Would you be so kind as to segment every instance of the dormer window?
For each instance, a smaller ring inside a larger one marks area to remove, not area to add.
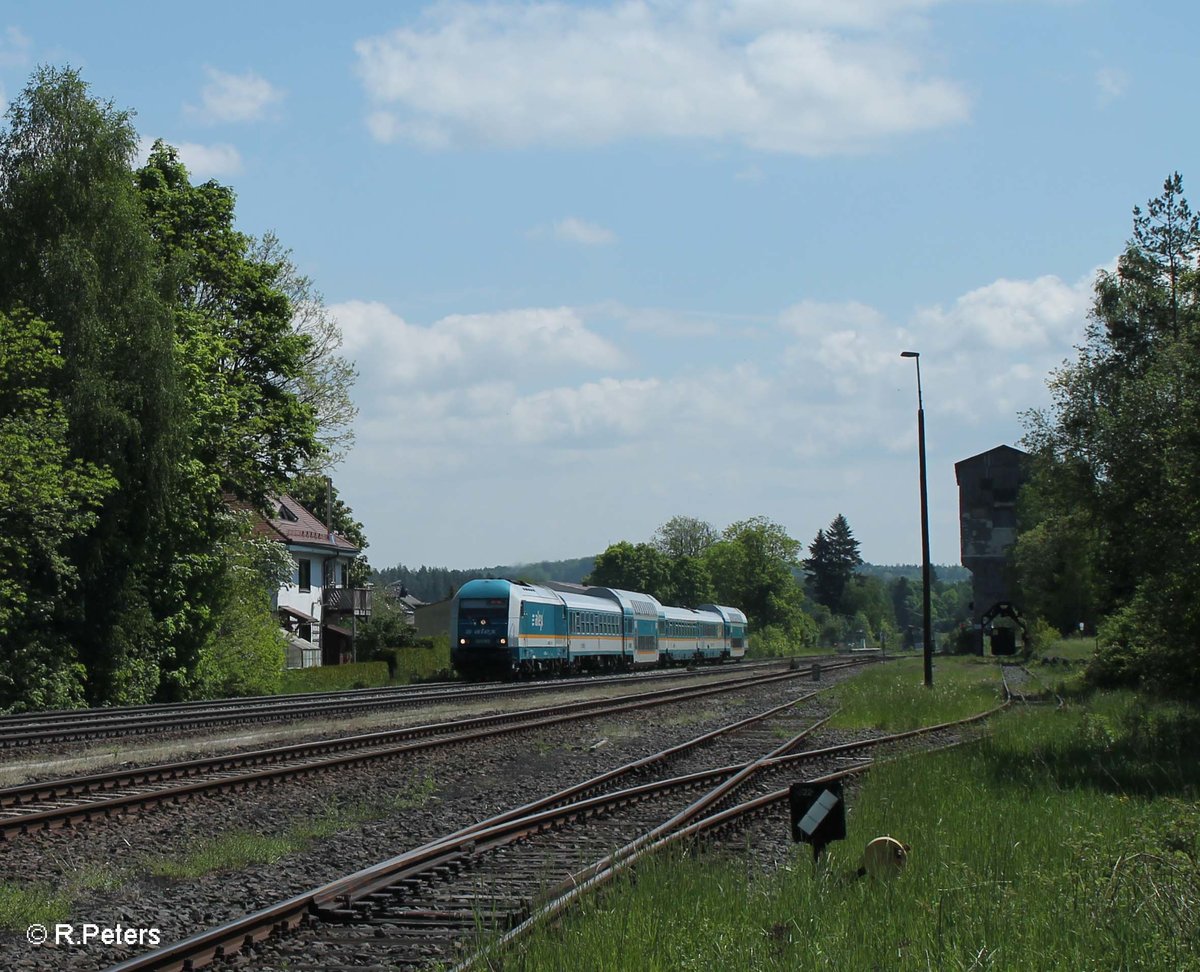
[[[279,519],[291,522],[298,522],[298,516],[289,508],[281,502],[279,506]]]

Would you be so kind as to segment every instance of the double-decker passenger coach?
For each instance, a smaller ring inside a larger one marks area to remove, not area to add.
[[[704,604],[695,610],[665,606],[650,595],[610,588],[560,584],[542,586],[501,579],[477,579],[462,585],[451,606],[452,665],[467,678],[585,670],[627,670],[674,662],[711,661],[740,658],[744,654],[746,617],[739,609]]]

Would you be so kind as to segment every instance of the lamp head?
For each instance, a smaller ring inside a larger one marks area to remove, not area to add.
[[[901,351],[901,357],[908,358],[919,358],[920,355],[919,352],[911,351]]]

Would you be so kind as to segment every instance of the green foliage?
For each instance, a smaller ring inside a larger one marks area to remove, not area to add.
[[[384,592],[379,592],[373,600],[371,617],[363,620],[359,626],[356,641],[357,650],[363,658],[382,658],[385,653],[393,649],[414,644],[416,637],[415,631],[401,607]]]
[[[69,919],[71,899],[61,888],[52,884],[39,882],[31,885],[0,884],[0,928],[24,935],[30,925],[36,923],[51,927],[58,922]]]
[[[290,669],[283,672],[280,691],[287,694],[332,691],[348,689],[387,686],[390,682],[388,666],[385,661],[368,661],[331,666],[322,666],[299,669]]]
[[[651,540],[652,545],[674,562],[684,558],[699,558],[718,539],[716,531],[711,524],[693,517],[678,515],[673,517],[656,530]]]
[[[1040,654],[1046,654],[1052,646],[1058,644],[1061,639],[1061,634],[1058,629],[1041,618],[1036,618],[1034,622],[1030,627],[1029,636],[1030,645],[1034,651]]]
[[[810,653],[816,649],[817,641],[817,631],[815,623],[806,616],[802,616],[802,622],[789,631],[777,626],[768,626],[760,630],[752,630],[747,651],[747,657],[758,658],[790,657],[796,655]]]
[[[858,541],[854,538],[848,522],[842,514],[838,514],[826,529],[819,530],[810,547],[810,557],[802,563],[811,581],[816,601],[835,611],[841,609],[844,593],[861,561]]]
[[[595,558],[595,566],[584,583],[649,593],[666,605],[694,606],[714,602],[738,607],[748,615],[753,631],[752,646],[766,626],[780,630],[783,643],[805,645],[815,642],[816,629],[804,611],[804,594],[794,576],[799,543],[788,536],[783,527],[759,516],[729,525],[715,541],[707,524],[684,517],[675,517],[659,528],[652,543],[617,542]],[[667,550],[700,551],[672,556]]]
[[[0,314],[0,456],[0,510],[5,510],[0,531],[0,709],[81,706],[85,672],[54,623],[78,581],[78,571],[67,555],[68,543],[93,529],[103,497],[117,485],[110,474],[94,464],[69,457],[67,416],[63,403],[51,396],[49,387],[63,366],[58,333],[28,312],[16,311],[10,315]]]
[[[546,561],[529,564],[475,568],[459,570],[422,566],[416,569],[400,566],[372,570],[371,579],[379,586],[402,584],[410,594],[428,603],[440,601],[449,597],[468,580],[484,577],[519,578],[533,584],[541,584],[551,580],[580,584],[593,569],[595,558],[587,557],[560,561]]]
[[[171,313],[160,297],[154,245],[145,225],[128,165],[138,142],[127,113],[91,99],[77,72],[41,67],[8,109],[9,128],[0,137],[0,291],[9,309],[21,304],[61,335],[62,368],[56,370],[48,390],[63,406],[70,460],[110,474],[118,488],[105,490],[99,516],[86,532],[76,531],[62,551],[77,574],[74,596],[59,606],[54,625],[86,668],[91,701],[145,701],[156,687],[163,642],[156,624],[173,473],[180,445],[173,422],[180,416]]]
[[[1029,414],[1027,442],[1036,455],[1028,540],[1017,551],[1026,590],[1062,578],[1076,616],[1064,615],[1068,623],[1094,619],[1077,615],[1093,603],[1099,613],[1115,615],[1105,630],[1094,671],[1100,681],[1145,679],[1168,691],[1192,692],[1200,687],[1200,608],[1193,594],[1195,567],[1200,561],[1200,255],[1200,225],[1182,195],[1182,179],[1175,173],[1144,212],[1135,208],[1133,234],[1115,272],[1098,275],[1092,318],[1078,357],[1050,377],[1053,404],[1049,412]],[[1063,606],[1050,601],[1041,611],[1062,629]]]
[[[268,642],[261,597],[238,579],[237,530],[225,511],[226,491],[255,504],[323,456],[312,399],[301,394],[324,382],[347,390],[353,372],[336,364],[336,329],[275,240],[261,249],[234,228],[234,193],[212,181],[195,187],[173,150],[159,142],[136,174],[129,165],[139,143],[128,113],[94,99],[76,71],[40,67],[7,111],[9,126],[0,136],[0,401],[0,442],[8,464],[0,482],[5,517],[0,580],[0,642],[6,663],[0,681],[0,707],[78,704],[81,684],[92,703],[129,703],[225,689],[251,691],[264,684]],[[291,294],[308,302],[294,322]],[[335,410],[346,421],[345,396]]]
[[[354,518],[352,509],[342,499],[334,483],[323,475],[308,473],[293,477],[287,484],[287,493],[324,523],[327,518],[327,507],[332,506],[332,517],[326,525],[358,547],[362,552],[369,544],[362,524]],[[360,553],[350,564],[347,586],[364,587],[369,579],[371,572],[367,558]]]
[[[959,719],[985,711],[1000,704],[1002,700],[1002,684],[999,666],[993,662],[975,658],[939,658],[932,688],[923,685],[922,660],[917,656],[874,666],[854,678],[839,683],[833,692],[841,708],[830,725],[845,728],[872,728],[880,731],[897,732]]]
[[[387,660],[393,681],[403,684],[428,680],[449,678],[452,671],[449,634],[440,634],[430,638],[418,638],[413,645],[394,649]]]
[[[283,391],[294,396],[301,406],[311,411],[316,421],[319,450],[310,460],[309,475],[323,474],[344,459],[354,441],[353,421],[359,411],[351,399],[350,392],[358,376],[355,365],[339,353],[342,346],[342,335],[336,319],[332,317],[312,279],[302,273],[293,262],[292,254],[273,233],[267,233],[261,240],[253,241],[251,256],[255,263],[278,267],[276,285],[288,299],[292,313],[291,331],[307,341],[298,373],[282,382]]]
[[[272,610],[268,591],[278,588],[280,567],[277,558],[283,547],[270,541],[241,538],[226,545],[227,566],[221,602],[216,606],[208,637],[200,649],[198,662],[188,694],[197,698],[214,698],[242,695],[265,695],[280,691],[286,641]]]
[[[292,305],[282,287],[286,270],[277,253],[259,259],[251,239],[234,229],[234,191],[213,181],[193,186],[174,148],[158,141],[137,176],[139,193],[158,251],[170,297],[176,308],[176,335],[186,367],[184,375],[191,419],[189,438],[194,455],[222,476],[222,487],[256,503],[279,488],[290,474],[303,469],[319,451],[314,411],[284,386],[301,376],[313,339],[292,330]]]
[[[596,557],[593,570],[585,580],[585,584],[622,589],[650,594],[664,604],[676,604],[672,580],[672,563],[669,557],[651,544],[645,543],[633,544],[626,540],[611,545],[602,553]]]
[[[1036,466],[1033,482],[1020,492],[1019,519],[1021,528],[1012,554],[1018,601],[1027,615],[1046,621],[1061,634],[1077,630],[1079,621],[1094,631],[1097,613],[1096,597],[1098,584],[1095,561],[1098,537],[1090,514],[1078,509],[1056,509],[1044,500],[1053,487],[1044,481],[1053,469],[1044,462]]]
[[[440,634],[432,638],[418,636],[400,605],[385,593],[377,593],[371,617],[361,623],[358,630],[357,649],[359,657],[386,662],[392,680],[404,683],[449,673],[451,669],[449,638],[448,634]]]
[[[705,558],[719,603],[737,606],[745,612],[756,628],[777,625],[791,632],[802,626],[804,595],[793,573],[800,544],[788,535],[784,528],[764,517],[753,517],[730,525],[722,532],[721,540],[706,549]]]

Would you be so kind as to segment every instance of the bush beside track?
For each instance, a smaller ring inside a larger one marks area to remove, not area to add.
[[[388,664],[382,660],[338,665],[286,670],[280,694],[291,694],[386,686],[391,683]]]

